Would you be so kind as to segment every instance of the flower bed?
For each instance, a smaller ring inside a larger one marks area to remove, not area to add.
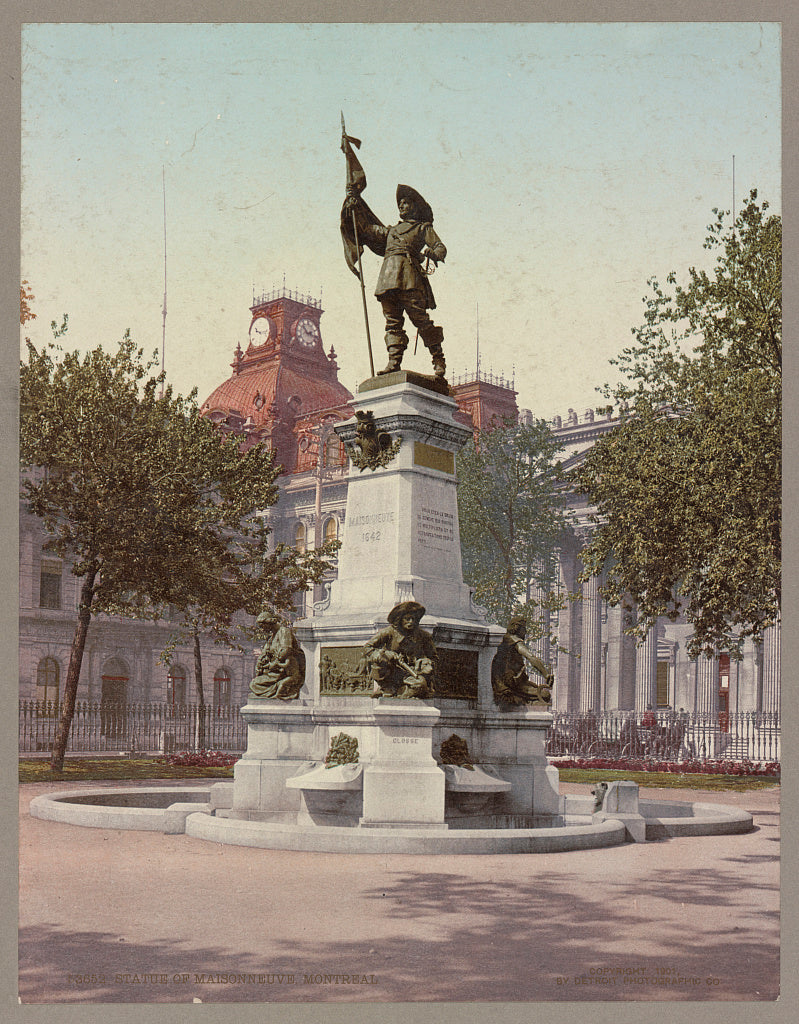
[[[159,760],[173,767],[229,767],[233,765],[239,760],[241,755],[228,753],[218,750],[200,750],[198,751],[182,751],[174,754],[166,755]]]
[[[648,758],[599,758],[566,758],[550,759],[552,764],[558,768],[620,770],[644,772],[661,772],[677,774],[700,774],[780,777],[780,762],[729,761],[720,759],[703,761],[696,760],[682,761],[667,761]]]

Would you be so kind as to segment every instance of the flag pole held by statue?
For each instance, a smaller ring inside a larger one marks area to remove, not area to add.
[[[341,112],[341,119],[342,135],[341,148],[345,155],[347,164],[347,195],[351,196],[351,190],[355,190],[360,194],[366,186],[365,174],[361,165],[352,149],[352,145],[360,148],[360,140],[348,137],[346,133],[343,112]],[[371,377],[375,376],[363,274],[362,270],[361,251],[358,238],[356,214],[353,206],[351,211],[355,248],[357,254],[358,272],[361,288],[366,333]]]

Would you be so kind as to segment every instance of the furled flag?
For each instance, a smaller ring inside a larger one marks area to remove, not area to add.
[[[356,277],[361,278],[358,266],[359,258],[363,250],[363,239],[360,235],[360,228],[368,233],[369,227],[382,227],[381,223],[362,199],[361,194],[366,186],[366,176],[358,157],[352,147],[360,148],[360,140],[346,135],[343,113],[341,117],[342,131],[341,148],[346,158],[346,198],[341,211],[340,226],[346,263]],[[369,246],[379,253],[380,243],[376,246],[370,241]],[[356,200],[355,206],[350,200]]]
[[[352,147],[360,148],[361,143],[359,139],[346,135],[344,128],[344,123],[342,114],[342,137],[341,148],[345,155],[346,163],[346,179],[347,193],[351,194],[354,190],[360,195],[366,187],[366,176],[361,164]]]

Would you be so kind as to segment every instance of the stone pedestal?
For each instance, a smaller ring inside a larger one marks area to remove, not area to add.
[[[326,600],[314,605],[314,614],[293,626],[306,658],[306,681],[296,703],[251,699],[242,712],[249,729],[248,750],[235,769],[234,800],[228,815],[253,819],[368,828],[446,830],[450,823],[469,828],[475,821],[554,824],[563,810],[555,769],[548,766],[544,745],[551,717],[546,708],[501,710],[493,702],[490,667],[505,628],[489,623],[462,578],[455,455],[472,433],[454,418],[457,406],[442,384],[415,374],[400,372],[365,382],[352,404],[357,412],[370,412],[394,456],[365,467],[350,465],[346,516],[337,577]],[[385,626],[392,607],[412,599],[427,609],[419,626],[432,634],[439,662],[435,696],[425,700],[370,699],[371,682],[361,657],[363,644]],[[466,742],[470,758],[480,770],[480,784],[471,785],[464,769],[443,771],[441,745],[454,736]],[[357,741],[358,762],[329,772],[324,761],[336,735]],[[355,453],[357,417],[335,427],[351,455]]]
[[[603,800],[602,808],[593,814],[592,818],[593,822],[600,822],[610,819],[619,820],[624,824],[628,838],[635,842],[646,842],[646,822],[639,808],[639,789],[638,784],[630,781],[614,781],[609,784]]]
[[[397,602],[411,598],[424,604],[430,617],[482,622],[480,614],[472,608],[470,588],[463,583],[457,501],[456,454],[471,436],[471,431],[453,417],[458,405],[451,397],[420,383],[426,380],[418,375],[400,372],[365,382],[352,404],[356,412],[372,412],[378,432],[388,434],[392,442],[402,438],[398,453],[387,465],[362,469],[351,463],[348,482],[347,507],[337,580],[332,585],[329,604],[323,611],[327,622],[340,618],[349,624],[363,616],[383,618]],[[351,451],[356,444],[357,419],[335,426],[335,431]]]
[[[363,770],[363,814],[360,821],[361,826],[416,826],[420,825],[444,827],[445,798],[445,775],[433,756],[433,729],[440,716],[439,710],[417,701],[382,701],[374,710],[374,721],[369,738],[371,757]]]
[[[487,622],[483,611],[473,604],[471,588],[463,582],[457,500],[456,454],[471,436],[471,431],[455,419],[457,405],[438,381],[401,371],[365,381],[352,403],[356,413],[372,413],[377,432],[399,448],[386,464],[363,468],[351,462],[348,481],[347,506],[337,575],[326,600],[314,606],[314,615],[295,624],[295,631],[306,655],[308,694],[317,703],[339,696],[367,696],[368,688],[335,690],[326,684],[325,666],[332,666],[332,676],[348,676],[356,667],[362,645],[387,624],[387,615],[397,603],[414,599],[427,609],[420,627],[431,633],[440,656],[441,684],[437,697],[491,704],[490,664],[504,630]],[[357,416],[334,427],[351,454],[357,455]]]
[[[313,747],[314,726],[311,707],[297,702],[285,703],[273,700],[251,699],[241,712],[248,725],[248,742],[247,751],[234,767],[234,789],[232,814],[245,817],[267,817],[271,820],[292,819],[300,807],[299,794],[286,788],[286,781],[303,768],[309,766]]]

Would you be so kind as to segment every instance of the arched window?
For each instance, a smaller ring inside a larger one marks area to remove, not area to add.
[[[49,609],[61,609],[61,594],[62,564],[60,560],[42,557],[40,568],[40,608]]]
[[[229,707],[231,700],[231,677],[230,673],[226,668],[222,667],[217,670],[214,676],[213,683],[213,704],[217,707]]]
[[[37,670],[37,700],[49,702],[58,703],[59,699],[59,689],[60,673],[59,666],[56,660],[50,657],[46,657],[39,662]]]
[[[173,706],[186,704],[186,671],[181,665],[170,666],[167,676],[167,702]]]
[[[306,526],[302,523],[298,523],[295,530],[295,550],[300,553],[305,553],[306,549]]]
[[[324,462],[325,467],[337,467],[340,463],[340,441],[336,434],[331,434],[328,438],[325,445]]]
[[[325,543],[336,540],[337,538],[337,522],[335,517],[330,517],[326,522],[324,528],[324,539]]]

